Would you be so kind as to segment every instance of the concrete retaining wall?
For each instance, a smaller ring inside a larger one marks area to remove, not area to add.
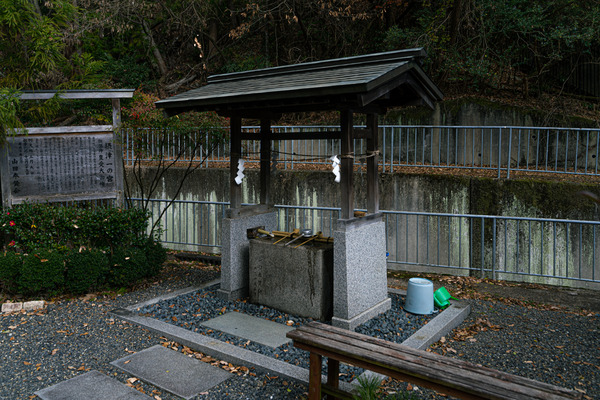
[[[458,266],[465,269],[444,270],[456,274],[474,274],[468,268],[495,268],[496,276],[508,279],[544,283],[550,279],[518,274],[550,274],[580,276],[586,279],[600,279],[600,262],[596,260],[596,271],[592,271],[593,255],[600,255],[600,246],[593,244],[594,236],[599,233],[585,227],[580,230],[557,225],[555,236],[552,226],[544,226],[544,237],[542,241],[541,227],[522,223],[517,227],[514,221],[498,222],[496,229],[496,248],[492,245],[493,227],[487,220],[483,226],[477,221],[470,224],[466,218],[442,218],[439,222],[420,218],[401,216],[395,222],[388,217],[387,244],[391,259],[397,259],[410,264],[399,266],[403,269],[423,271],[431,264]],[[586,190],[600,194],[596,185],[530,180],[503,180],[453,176],[388,173],[380,175],[380,206],[381,210],[507,216],[533,218],[551,218],[595,221],[600,219],[598,207],[590,201],[576,195],[578,191]],[[310,171],[278,171],[273,179],[272,196],[275,204],[321,207],[339,207],[339,188],[330,172]],[[192,174],[181,192],[180,199],[199,201],[228,201],[227,169],[201,169]],[[258,171],[248,169],[243,186],[243,202],[256,203],[259,197]],[[154,198],[170,198],[175,188],[180,171],[172,170],[165,175]],[[320,216],[307,220],[301,215],[289,215],[290,228],[318,228]],[[356,208],[366,208],[366,184],[363,174],[356,173]],[[555,284],[574,285],[573,281],[553,280]],[[502,274],[504,268],[514,274]],[[482,229],[485,236],[483,246],[481,239]],[[131,182],[131,170],[127,170],[127,175]],[[399,264],[389,265],[396,269]]]

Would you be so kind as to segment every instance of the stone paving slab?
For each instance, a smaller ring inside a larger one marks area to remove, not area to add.
[[[142,380],[185,399],[190,399],[198,394],[211,388],[231,377],[231,374],[219,368],[158,345],[157,345],[112,362],[111,364],[125,371]]]
[[[256,342],[261,344],[275,348],[292,341],[286,337],[286,333],[294,329],[282,324],[260,318],[237,312],[230,312],[202,323],[203,326]]]
[[[103,374],[98,371],[93,370],[86,373],[35,392],[38,397],[43,400],[80,400],[84,399],[89,400],[151,400],[150,397]]]

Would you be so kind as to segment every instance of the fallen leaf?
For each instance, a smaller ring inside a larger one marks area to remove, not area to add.
[[[132,384],[136,382],[137,380],[138,382],[138,379],[134,377],[130,377],[132,378],[128,378],[127,381],[128,382]]]
[[[128,360],[123,363],[126,364],[127,364],[131,362],[131,360]]]
[[[23,362],[25,366],[26,364],[28,366],[33,364],[30,362],[25,361]]]

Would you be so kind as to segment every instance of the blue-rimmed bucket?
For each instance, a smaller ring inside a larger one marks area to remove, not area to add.
[[[429,280],[422,278],[410,278],[408,283],[407,292],[404,308],[406,312],[423,315],[433,313],[434,309],[433,287],[433,283]]]

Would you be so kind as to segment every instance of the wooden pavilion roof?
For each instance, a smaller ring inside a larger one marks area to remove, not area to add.
[[[169,116],[188,111],[215,111],[222,115],[249,118],[266,118],[275,119],[283,113],[305,111],[349,110],[361,113],[383,113],[390,107],[418,104],[426,104],[431,107],[443,97],[442,93],[423,71],[421,65],[426,53],[422,48],[418,48],[298,64],[286,66],[210,76],[206,85],[156,102],[156,106],[163,109]]]

